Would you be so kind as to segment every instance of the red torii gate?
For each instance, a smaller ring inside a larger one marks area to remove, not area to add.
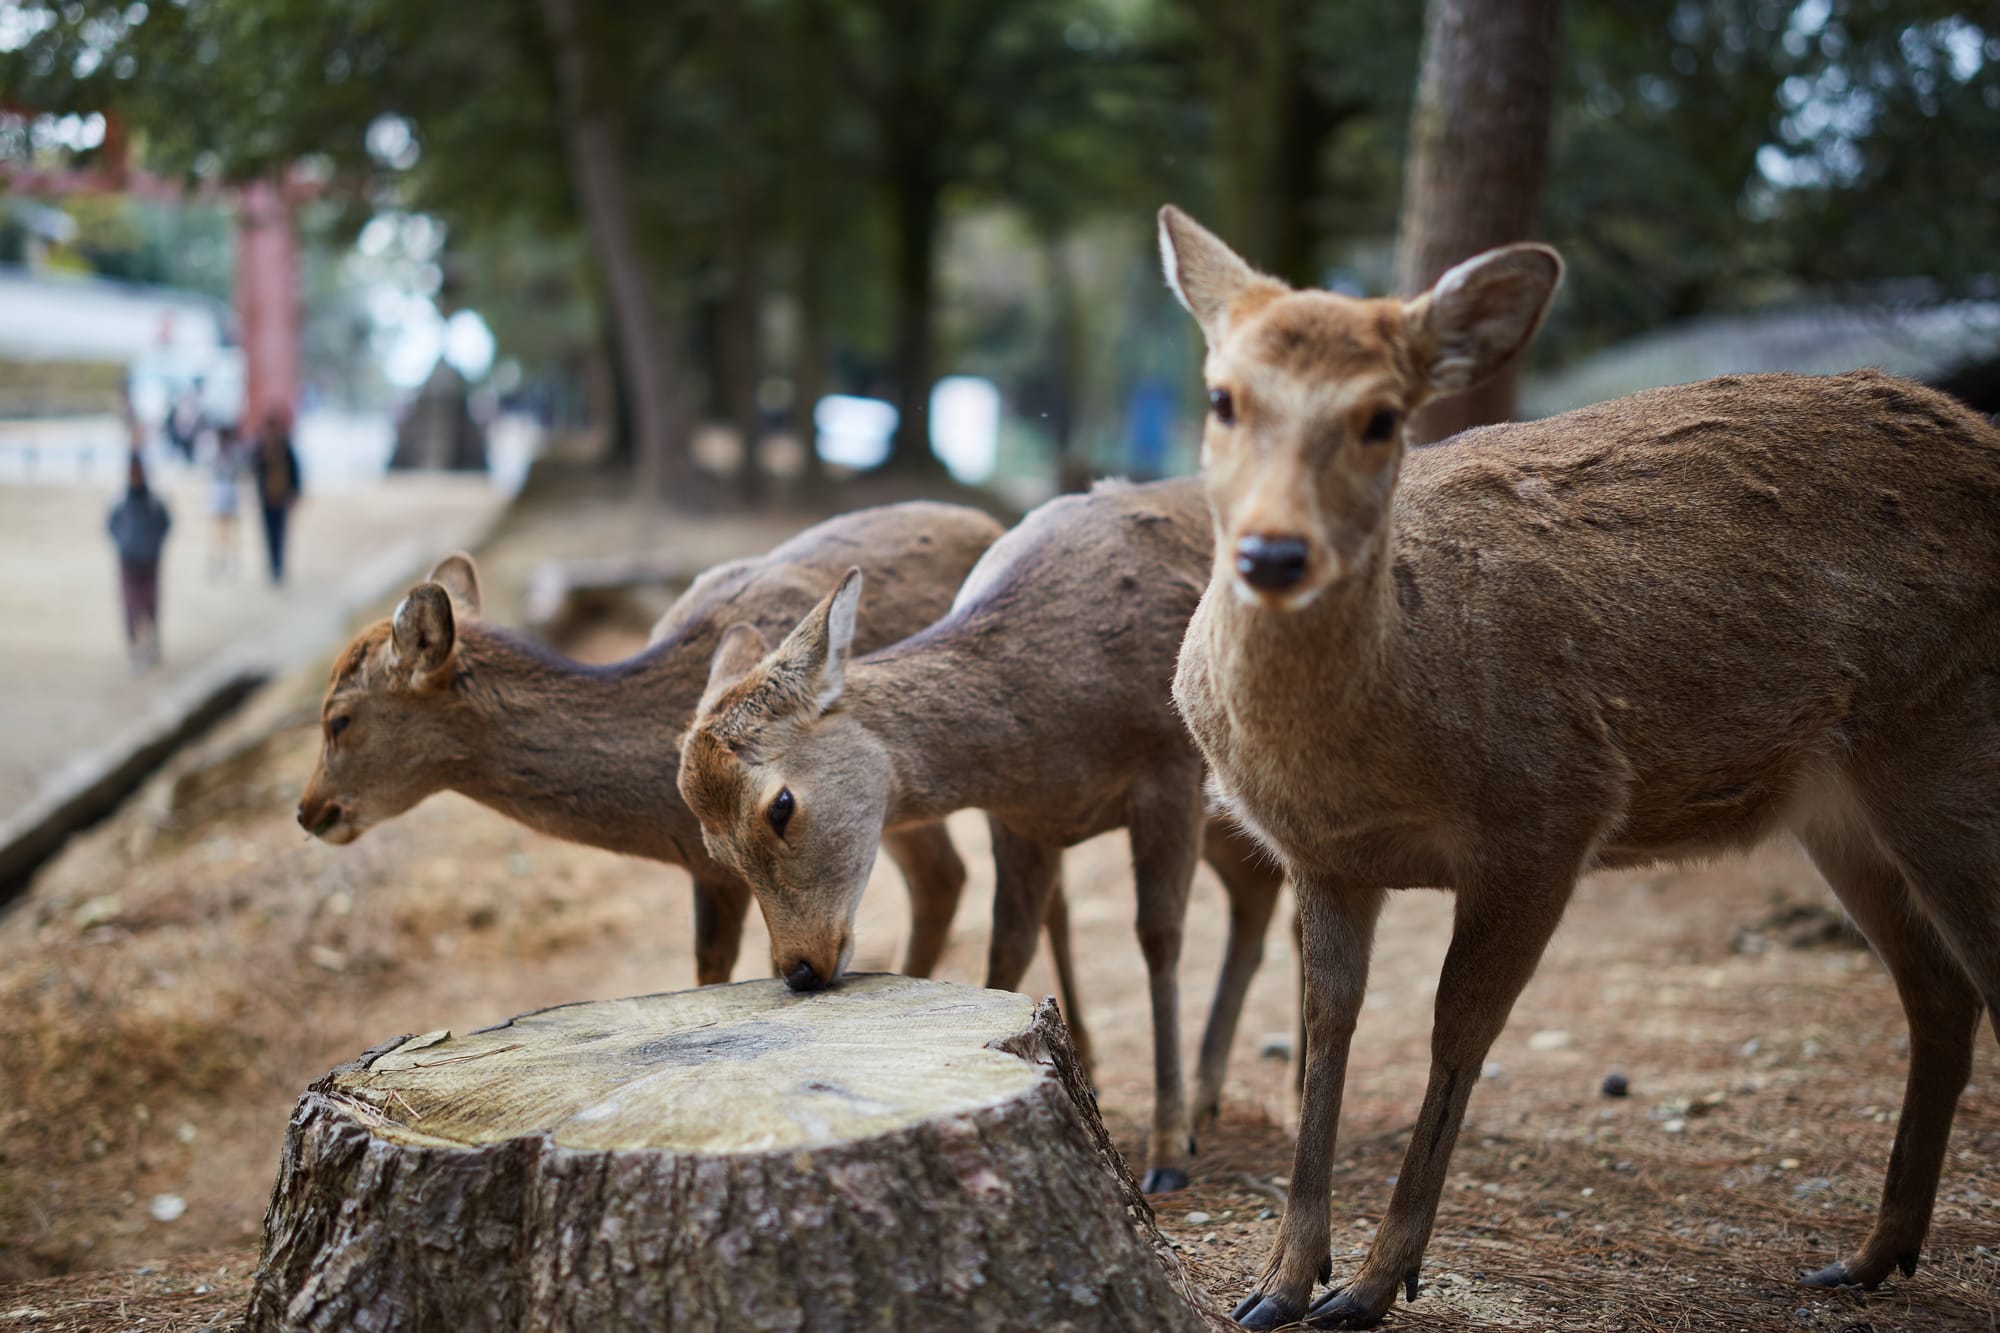
[[[236,262],[233,301],[245,363],[244,428],[254,432],[276,411],[289,419],[297,403],[300,380],[300,271],[293,203],[305,185],[265,177],[236,188]],[[116,114],[105,110],[105,134],[97,165],[87,170],[46,171],[0,164],[0,175],[12,191],[28,196],[59,197],[70,194],[120,194],[172,199],[184,196],[178,183],[130,166],[129,137]],[[0,103],[0,109],[28,117],[39,113],[12,103]]]

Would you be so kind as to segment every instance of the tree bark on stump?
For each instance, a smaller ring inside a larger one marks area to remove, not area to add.
[[[399,1038],[320,1078],[298,1103],[289,1126],[247,1317],[250,1329],[886,1329],[1070,1330],[1201,1329],[1215,1311],[1182,1271],[1104,1130],[1054,1003],[949,983],[867,975],[807,996],[767,981],[543,1010],[476,1033]]]

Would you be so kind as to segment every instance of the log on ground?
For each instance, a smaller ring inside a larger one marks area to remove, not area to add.
[[[511,1328],[1136,1330],[1203,1328],[1216,1310],[1184,1275],[1103,1127],[1053,1002],[940,982],[870,975],[802,996],[770,980],[541,1011],[471,1034],[432,1033],[383,1045],[316,1082],[294,1109],[270,1206],[247,1319],[252,1329],[370,1330]]]

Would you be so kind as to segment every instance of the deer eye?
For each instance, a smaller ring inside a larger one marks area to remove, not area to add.
[[[1363,440],[1370,443],[1383,443],[1391,439],[1399,422],[1399,414],[1393,410],[1381,409],[1372,414],[1365,425],[1362,435]]]
[[[780,791],[767,808],[766,817],[774,832],[781,838],[795,809],[795,799],[787,787]]]
[[[337,715],[326,722],[326,733],[329,740],[335,739],[350,725],[351,717],[347,715]]]
[[[1228,389],[1218,388],[1211,388],[1208,395],[1210,406],[1218,424],[1225,425],[1233,424],[1235,417],[1233,398]]]

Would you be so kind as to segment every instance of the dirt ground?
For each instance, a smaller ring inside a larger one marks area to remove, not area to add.
[[[305,841],[289,815],[317,744],[309,720],[317,683],[302,677],[263,713],[300,719],[175,806],[157,792],[74,844],[0,921],[0,1329],[224,1328],[234,1321],[255,1263],[259,1223],[293,1097],[317,1074],[396,1033],[480,1026],[533,1007],[691,985],[690,885],[682,872],[550,840],[446,795],[342,849]],[[1776,846],[1743,861],[1590,878],[1498,1045],[1471,1108],[1416,1304],[1396,1307],[1392,1326],[1441,1329],[2000,1330],[2000,1052],[1988,1033],[1960,1109],[1923,1268],[1871,1295],[1805,1291],[1792,1278],[1851,1249],[1867,1231],[1900,1100],[1907,1042],[1894,990],[1873,958],[1827,924],[1827,894],[1800,853]],[[1154,1203],[1195,1278],[1233,1304],[1273,1240],[1290,1162],[1287,1066],[1259,1050],[1290,1038],[1294,1002],[1289,929],[1278,922],[1239,1032],[1223,1118],[1203,1131],[1190,1189]],[[1446,896],[1400,894],[1383,922],[1352,1066],[1336,1170],[1335,1274],[1358,1262],[1386,1202],[1427,1073],[1429,1021],[1450,921]],[[1107,1122],[1127,1151],[1142,1150],[1150,1093],[1146,994],[1125,845],[1114,835],[1071,851],[1064,868]],[[974,874],[940,975],[976,983],[983,972],[992,881],[981,820],[961,815],[951,828]],[[1223,947],[1224,898],[1205,870],[1196,883],[1183,976],[1183,1024],[1190,1061]],[[484,565],[499,608],[539,554],[584,552],[612,526],[572,519],[556,526],[516,525]],[[890,967],[908,925],[901,884],[885,860],[863,906],[855,967]],[[778,536],[764,526],[732,533],[676,532],[723,555]],[[763,971],[765,939],[754,918],[737,976]],[[635,647],[629,636],[602,632],[588,646],[601,659]],[[1600,1094],[1613,1071],[1630,1081],[1624,1099]],[[1039,962],[1028,988],[1047,994],[1053,975]]]

